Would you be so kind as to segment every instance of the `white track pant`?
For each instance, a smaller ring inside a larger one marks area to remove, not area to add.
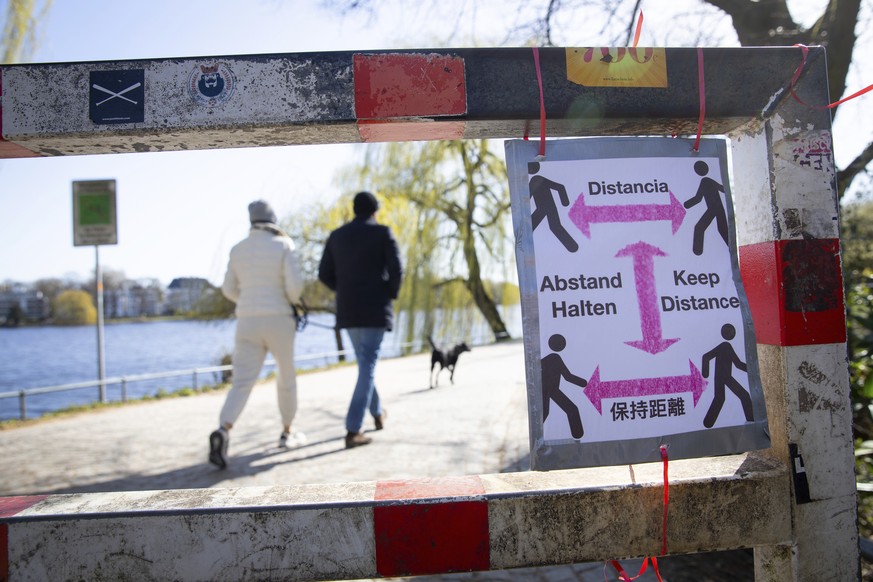
[[[297,410],[297,396],[296,375],[294,363],[294,344],[296,333],[295,320],[290,316],[255,316],[238,318],[236,326],[233,362],[232,387],[228,394],[220,414],[220,425],[234,424],[240,415],[259,376],[268,350],[272,354],[277,366],[277,376],[276,380],[278,405],[283,425],[291,425]]]

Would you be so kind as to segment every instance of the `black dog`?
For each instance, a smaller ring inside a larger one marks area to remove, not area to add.
[[[430,389],[434,388],[438,383],[439,373],[445,368],[450,371],[450,380],[453,385],[453,376],[458,359],[461,353],[471,351],[471,348],[464,342],[456,345],[446,352],[437,348],[430,336],[427,337],[432,347],[430,383]],[[434,375],[434,369],[438,363],[440,367]]]

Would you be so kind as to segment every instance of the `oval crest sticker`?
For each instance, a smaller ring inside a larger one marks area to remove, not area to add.
[[[235,89],[236,79],[230,68],[224,63],[214,63],[212,64],[203,64],[196,67],[191,73],[188,80],[188,91],[195,102],[205,106],[212,107],[224,103],[230,99]]]

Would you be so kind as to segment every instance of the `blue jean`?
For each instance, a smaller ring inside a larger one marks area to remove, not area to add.
[[[374,383],[374,376],[376,364],[378,359],[385,329],[380,327],[346,328],[355,353],[358,366],[358,376],[346,418],[346,428],[348,432],[357,433],[361,431],[365,414],[368,409],[374,417],[382,414],[380,399]]]

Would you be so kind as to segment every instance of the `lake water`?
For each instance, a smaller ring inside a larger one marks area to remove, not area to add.
[[[143,374],[182,370],[220,365],[222,356],[233,351],[235,320],[225,320],[216,322],[172,321],[107,324],[104,329],[105,374],[107,379]],[[92,326],[43,327],[0,328],[0,393],[80,382],[95,381],[98,377],[96,328]],[[317,367],[336,361],[337,357],[312,359],[305,356],[336,352],[332,314],[310,314],[310,324],[297,337],[295,348],[299,370]],[[38,417],[46,412],[74,405],[91,403],[100,399],[97,386],[55,393],[27,395],[27,417]],[[185,376],[127,383],[127,396],[132,399],[155,394],[160,390],[173,391],[192,386],[193,376]],[[446,343],[463,340],[475,343],[490,342],[493,338],[478,312],[460,318],[463,327],[444,339]],[[402,333],[395,332],[386,335],[382,352],[387,358],[401,354],[404,348]],[[20,417],[19,398],[0,398],[0,421]],[[505,321],[513,337],[521,337],[520,308],[515,306],[504,311]],[[120,384],[107,385],[107,400],[121,400]],[[198,385],[218,383],[218,375],[198,374]],[[426,337],[417,337],[409,349],[416,351],[426,344]],[[404,317],[397,320],[397,329],[403,329]],[[348,338],[344,335],[344,347],[350,349]],[[437,331],[436,340],[444,338]],[[273,368],[265,367],[264,375]]]

